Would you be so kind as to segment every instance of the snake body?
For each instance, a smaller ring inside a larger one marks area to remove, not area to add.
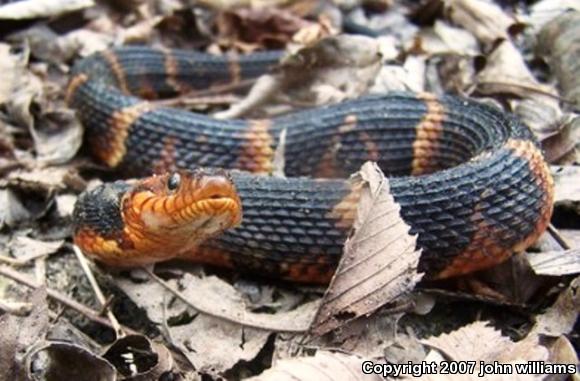
[[[553,205],[553,181],[540,150],[529,129],[512,116],[497,109],[456,97],[406,93],[367,96],[333,105],[300,111],[271,119],[251,120],[218,120],[202,114],[158,106],[146,100],[204,88],[217,82],[233,82],[262,74],[279,59],[280,53],[258,53],[245,56],[224,56],[140,47],[127,47],[95,54],[76,63],[66,96],[84,124],[87,143],[96,159],[126,175],[139,176],[167,170],[204,167],[240,170],[228,173],[202,172],[180,175],[191,188],[196,184],[232,183],[233,188],[214,196],[215,204],[204,200],[205,210],[230,211],[220,226],[238,225],[240,217],[233,211],[238,196],[243,215],[240,226],[222,232],[214,225],[207,239],[196,240],[184,250],[163,250],[137,241],[147,241],[145,234],[129,232],[126,208],[154,202],[138,195],[140,189],[161,198],[171,176],[158,176],[144,181],[149,185],[132,186],[124,182],[111,183],[81,195],[74,212],[75,242],[88,254],[104,262],[116,265],[131,265],[158,261],[177,256],[289,280],[322,283],[329,281],[341,255],[344,242],[352,226],[361,189],[344,179],[368,160],[376,161],[390,179],[390,190],[401,207],[401,215],[418,237],[417,246],[423,249],[419,270],[434,278],[456,276],[495,265],[531,245],[548,226]],[[275,151],[283,142],[286,178],[263,175],[273,171]],[[178,206],[190,200],[185,197],[169,202]]]

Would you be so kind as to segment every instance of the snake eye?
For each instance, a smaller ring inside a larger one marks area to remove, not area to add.
[[[181,180],[179,173],[174,173],[168,178],[167,183],[167,189],[171,191],[176,189],[179,187]]]

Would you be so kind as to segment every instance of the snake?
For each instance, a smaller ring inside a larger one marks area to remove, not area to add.
[[[390,192],[400,207],[400,215],[416,237],[416,248],[422,251],[417,269],[431,279],[457,277],[494,266],[530,247],[547,228],[553,211],[554,183],[540,147],[531,130],[511,114],[484,103],[456,96],[406,92],[367,95],[329,105],[304,109],[269,118],[220,120],[204,113],[165,106],[155,100],[254,78],[273,70],[283,53],[275,51],[218,55],[182,50],[129,45],[99,52],[75,62],[65,97],[84,126],[85,147],[95,159],[121,178],[86,191],[79,196],[73,214],[73,241],[86,255],[109,266],[129,267],[179,259],[287,281],[327,284],[333,276],[356,218],[357,208],[364,186],[347,178],[369,160],[377,163],[388,178]],[[284,158],[284,176],[272,175],[281,151]]]

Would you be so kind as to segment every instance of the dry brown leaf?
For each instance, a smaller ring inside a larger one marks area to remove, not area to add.
[[[0,104],[6,103],[12,96],[15,88],[17,86],[18,82],[22,80],[22,76],[27,62],[26,54],[11,54],[11,46],[0,42],[0,70],[3,75],[3,79],[0,83]]]
[[[572,162],[578,162],[578,154],[580,143],[580,117],[576,116],[567,121],[564,121],[558,125],[555,129],[551,131],[551,134],[542,139],[542,148],[543,148],[546,160],[550,163],[558,162],[567,160],[561,160],[568,158],[572,154]]]
[[[26,358],[26,367],[28,380],[65,380],[88,381],[94,380],[107,381],[116,381],[117,379],[114,367],[108,362],[101,357],[80,346],[76,345],[72,343],[55,341],[40,343],[27,353]]]
[[[6,101],[6,106],[9,116],[20,125],[28,127],[33,125],[34,119],[31,113],[31,105],[36,102],[43,94],[43,88],[40,79],[32,75],[27,70],[23,70],[19,73],[15,73],[14,81],[12,87],[10,98]]]
[[[409,8],[399,1],[394,1],[392,6],[388,8],[388,11],[372,12],[367,12],[363,7],[355,8],[344,17],[350,22],[357,25],[361,25],[381,35],[396,38],[398,46],[406,46],[408,42],[414,39],[420,28],[409,19]]]
[[[251,362],[263,348],[271,334],[267,331],[245,328],[237,324],[225,322],[209,316],[197,315],[191,323],[172,326],[168,329],[172,339],[172,344],[177,346],[199,372],[209,374],[215,377],[231,369],[239,362]]]
[[[116,45],[128,44],[148,43],[150,40],[157,26],[163,21],[163,17],[159,16],[152,16],[154,17],[147,18],[133,25],[118,32],[116,36]],[[90,47],[90,45],[84,44],[85,47]]]
[[[190,274],[184,274],[181,282],[184,286],[178,287],[182,295],[192,302],[200,310],[215,316],[221,316],[231,321],[235,321],[242,325],[258,327],[268,330],[285,332],[299,332],[307,329],[318,307],[318,302],[308,303],[301,306],[294,310],[286,312],[279,312],[275,314],[255,313],[248,310],[242,295],[229,284],[215,276],[197,277]],[[154,282],[134,284],[130,282],[119,279],[118,284],[135,302],[147,310],[152,321],[159,322],[163,320],[159,313],[158,309],[166,292],[161,286]],[[151,293],[144,293],[145,285],[151,289]]]
[[[525,123],[540,134],[558,123],[561,119],[563,114],[560,108],[557,91],[550,86],[538,82],[529,70],[521,54],[511,41],[505,40],[496,47],[486,59],[485,67],[475,76],[476,92],[486,95],[509,95],[522,100],[514,101],[512,106]],[[539,111],[544,114],[542,118],[535,117]],[[518,108],[520,103],[525,104]],[[535,111],[530,114],[530,109]]]
[[[329,287],[326,292],[311,329],[314,334],[321,335],[362,316],[370,314],[382,306],[393,301],[412,290],[423,275],[416,273],[421,251],[416,249],[416,236],[409,235],[409,227],[400,216],[400,208],[390,193],[388,182],[376,164],[367,161],[353,180],[353,185],[363,187],[357,210],[357,215],[351,235],[346,241],[343,256]]]
[[[571,250],[542,252],[538,253],[526,253],[527,258],[531,266],[536,274],[541,275],[561,276],[580,273],[580,249],[569,249]]]
[[[44,164],[61,164],[66,162],[74,157],[82,144],[83,128],[80,122],[73,111],[68,109],[63,108],[58,110],[44,112],[35,124],[29,126],[35,145],[38,161]]]
[[[302,45],[311,45],[327,37],[337,35],[341,32],[339,30],[328,18],[320,17],[319,22],[302,28],[295,33],[292,38],[292,42]]]
[[[129,335],[116,340],[107,350],[103,355],[102,361],[106,360],[109,366],[113,365],[118,372],[125,377],[130,377],[131,380],[161,380],[163,374],[174,372],[176,365],[168,349],[163,345],[159,343],[150,341],[147,337],[140,335]]]
[[[532,95],[543,95],[557,104],[557,92],[550,86],[539,84],[528,68],[521,54],[511,41],[502,41],[491,53],[486,60],[485,67],[477,74],[477,90],[484,94],[492,94],[503,93],[512,94],[524,99],[533,98]],[[547,101],[542,98],[541,101]]]
[[[34,306],[32,311],[27,317],[18,317],[13,315],[7,314],[0,315],[0,341],[1,345],[0,356],[0,363],[1,375],[3,380],[24,380],[26,367],[25,360],[25,355],[28,349],[37,342],[43,340],[46,334],[49,322],[48,306],[46,302],[46,290],[42,287],[33,292],[30,298],[30,303]]]
[[[412,49],[419,49],[421,53],[425,53],[430,56],[444,54],[454,54],[464,56],[474,56],[479,53],[479,49],[477,41],[471,33],[463,29],[454,27],[441,20],[436,20],[433,28],[425,28],[420,31],[413,44],[420,44]]]
[[[67,188],[67,186],[75,176],[75,169],[69,166],[62,166],[60,167],[54,167],[34,168],[26,170],[15,170],[6,176],[6,182],[0,181],[0,184],[7,183],[5,184],[22,185],[28,188],[34,188],[50,190],[57,190],[61,191]]]
[[[481,301],[485,303],[512,305],[517,306],[516,308],[530,304],[535,304],[539,294],[546,286],[546,279],[534,273],[524,255],[514,255],[506,261],[494,267],[481,271],[473,282],[481,284],[488,287],[493,284],[493,292],[489,293],[466,294],[463,291],[455,294],[462,299],[473,299]]]
[[[526,23],[526,24],[531,25],[534,30],[540,30],[544,25],[562,14],[563,14],[572,10],[580,11],[580,3],[576,0],[540,0],[530,6],[529,16],[525,14],[521,16]]]
[[[570,247],[573,248],[580,248],[580,230],[568,229],[559,229],[558,231],[565,241],[568,242]]]
[[[488,326],[486,322],[479,321],[463,327],[453,332],[424,340],[424,344],[436,349],[443,354],[444,358],[439,356],[432,351],[425,360],[427,362],[431,361],[440,362],[444,360],[463,363],[471,366],[465,374],[449,375],[442,377],[438,374],[427,376],[421,379],[432,380],[469,381],[481,380],[492,381],[516,380],[527,381],[541,380],[545,376],[531,373],[545,373],[526,371],[526,367],[535,362],[545,362],[549,356],[546,348],[539,345],[539,339],[537,335],[531,333],[524,339],[516,343],[507,337],[501,335],[500,331]],[[496,365],[503,369],[504,374],[498,373]],[[480,373],[484,377],[479,377]]]
[[[33,217],[33,213],[24,206],[16,193],[10,189],[0,189],[0,226],[8,225],[9,226],[14,226],[20,223],[28,220]]]
[[[557,364],[570,364],[578,366],[577,364],[580,364],[580,361],[577,354],[575,349],[568,339],[562,335],[557,338],[555,342],[550,345],[550,362]],[[571,381],[579,381],[580,377],[579,371],[576,374],[569,378],[568,375],[560,375],[559,380],[565,380],[571,379]],[[550,381],[554,381],[558,380],[557,378],[550,378]]]
[[[555,303],[542,314],[536,317],[536,324],[532,331],[533,333],[556,337],[571,332],[580,312],[580,277],[576,277],[565,290],[561,292]]]
[[[372,86],[369,90],[369,93],[383,94],[392,91],[404,91],[421,92],[425,90],[425,64],[426,58],[423,56],[411,56],[407,57],[403,66],[393,65],[383,65]]]
[[[551,171],[554,178],[555,190],[554,202],[556,206],[568,207],[574,210],[578,213],[580,213],[580,166],[564,166],[560,167],[556,166],[551,166]]]
[[[450,333],[430,338],[423,340],[423,343],[440,351],[447,358],[454,361],[494,360],[501,352],[506,350],[512,342],[509,338],[501,335],[501,332],[490,326],[486,322],[478,321]]]
[[[38,24],[30,28],[11,34],[8,39],[11,43],[28,44],[30,48],[31,55],[40,60],[57,65],[61,65],[64,71],[66,69],[63,65],[69,60],[74,58],[75,51],[72,49],[63,49],[58,42],[66,37],[59,37],[59,35],[46,25],[42,24]]]
[[[507,363],[511,362],[544,361],[547,359],[548,355],[547,349],[539,345],[537,335],[530,334],[524,339],[519,342],[515,343],[509,338],[502,335],[500,331],[488,325],[487,322],[477,321],[450,333],[426,339],[423,343],[442,352],[449,359],[455,361],[483,361],[487,363],[495,361]]]
[[[538,84],[535,78],[529,70],[521,54],[515,46],[509,41],[502,41],[489,55],[486,59],[485,66],[477,75],[477,90],[485,94],[502,93],[509,93],[524,98],[528,97],[531,89],[535,89],[539,92],[545,92],[556,96],[557,94],[553,89],[547,86]]]
[[[28,258],[36,258],[52,254],[59,250],[64,243],[64,240],[54,241],[49,242],[38,240],[23,236],[18,236],[10,242],[9,246],[14,257],[21,260],[25,260]]]
[[[531,128],[537,137],[542,143],[545,153],[546,160],[551,163],[555,162],[574,150],[576,144],[572,139],[572,134],[573,128],[571,121],[573,117],[569,114],[563,114],[556,99],[538,94],[529,94],[530,98],[514,101],[512,101],[514,112],[522,122]]]
[[[374,381],[378,381],[383,379],[380,375],[367,375],[362,372],[362,365],[365,360],[356,356],[319,350],[314,357],[302,357],[290,359],[285,359],[278,362],[270,369],[255,377],[249,378],[248,381],[300,381],[304,380],[339,381]]]
[[[466,57],[453,54],[446,54],[431,58],[428,62],[425,75],[425,80],[429,89],[435,93],[442,93],[447,92],[461,94],[467,94],[469,90],[473,88],[473,84],[475,75],[475,70],[472,57]]]
[[[22,0],[24,1],[13,2],[0,6],[0,19],[18,20],[40,18],[57,16],[66,13],[90,7],[94,5],[94,0]]]
[[[580,10],[574,12],[569,12],[556,18],[544,26],[538,36],[538,42],[537,49],[539,53],[547,57],[548,62],[555,75],[562,90],[562,96],[576,105],[580,107],[580,67],[578,63],[580,59],[580,44],[577,37],[580,33]]]
[[[113,37],[106,34],[84,29],[80,29],[71,32],[57,39],[55,43],[59,51],[62,52],[62,57],[73,57],[77,55],[81,57],[85,57],[91,54],[108,48],[113,42]]]
[[[497,5],[491,2],[483,0],[444,0],[445,12],[451,20],[476,36],[478,40],[484,44],[490,44],[499,39],[509,39],[508,29],[513,25],[517,23],[514,18],[508,15]]]
[[[30,73],[25,67],[28,61],[28,54],[24,53],[16,64],[12,57],[13,70],[8,74],[12,81],[10,85],[4,89],[4,94],[7,112],[11,119],[28,128],[34,142],[38,160],[44,163],[57,164],[70,160],[76,153],[82,142],[82,127],[72,111],[67,109],[54,109],[44,101],[44,89],[40,79]],[[3,50],[6,55],[10,49],[8,45],[0,45],[0,57]]]
[[[292,36],[300,30],[314,24],[286,10],[272,7],[254,9],[242,8],[219,13],[216,21],[219,37],[222,44],[228,42],[234,46],[238,43],[245,45],[249,44],[259,48],[267,47],[274,48],[284,48],[286,44],[292,40]]]
[[[251,361],[264,346],[270,334],[268,331],[245,328],[238,324],[229,323],[211,316],[200,314],[181,303],[170,302],[173,296],[158,283],[150,281],[145,283],[134,283],[121,279],[115,281],[127,295],[141,308],[146,312],[149,320],[157,324],[167,326],[172,344],[181,350],[198,371],[204,373],[218,375],[230,369],[240,361]],[[227,289],[224,295],[214,294],[215,290],[206,295],[207,287],[202,291],[197,289],[200,284],[193,275],[186,274],[182,283],[185,287],[184,294],[195,303],[202,300],[206,305],[214,304],[221,314],[228,315],[230,306],[228,302],[231,291]],[[271,319],[275,319],[277,315],[270,315]],[[173,286],[178,287],[174,282],[170,282]]]

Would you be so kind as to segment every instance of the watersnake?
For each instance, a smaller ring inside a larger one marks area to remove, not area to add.
[[[149,100],[261,75],[280,59],[280,52],[217,56],[193,52],[142,47],[123,47],[91,55],[75,64],[66,97],[84,125],[86,144],[96,159],[126,176],[147,176],[161,170],[176,170],[135,182],[116,181],[81,194],[74,210],[74,242],[88,255],[113,266],[133,266],[178,257],[292,281],[322,283],[329,281],[341,255],[345,240],[352,226],[361,188],[345,179],[367,160],[375,161],[389,177],[391,192],[401,207],[401,215],[418,237],[417,244],[422,250],[419,270],[436,279],[457,276],[495,265],[530,246],[548,226],[553,206],[553,181],[540,149],[530,130],[512,116],[496,108],[453,96],[405,93],[366,96],[341,103],[299,111],[270,119],[248,120],[219,120],[203,114],[159,106]],[[274,156],[284,134],[285,177],[269,176],[274,167]]]

